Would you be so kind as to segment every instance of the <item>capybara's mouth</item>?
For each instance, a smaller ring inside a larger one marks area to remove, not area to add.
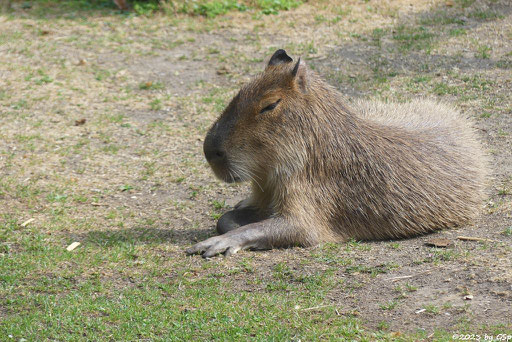
[[[225,182],[230,183],[235,183],[242,182],[243,180],[237,173],[232,170],[231,170],[228,168],[224,178],[223,179]]]
[[[240,175],[238,175],[236,171],[232,169],[229,165],[225,164],[221,165],[212,163],[210,163],[210,165],[213,171],[217,178],[227,183],[235,183],[242,182],[244,181]]]
[[[232,183],[241,182],[243,181],[240,177],[236,176],[231,176],[230,179],[232,181],[228,181],[228,183]]]

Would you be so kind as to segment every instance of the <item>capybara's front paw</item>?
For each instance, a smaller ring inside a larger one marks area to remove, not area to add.
[[[234,254],[245,247],[243,245],[239,240],[235,238],[224,235],[220,236],[216,236],[196,244],[186,250],[187,255],[196,254],[201,254],[203,258],[207,258],[212,257],[219,254],[224,254],[225,256],[229,256]]]
[[[187,254],[201,254],[205,259],[220,254],[227,256],[233,255],[240,250],[251,249],[269,249],[268,239],[264,231],[261,227],[262,223],[258,223],[250,224],[231,231],[219,236],[212,237],[193,246],[186,250]]]

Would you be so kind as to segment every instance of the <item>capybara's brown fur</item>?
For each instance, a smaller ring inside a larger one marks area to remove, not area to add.
[[[238,210],[249,208],[257,216],[225,230],[231,238],[247,224],[255,231],[265,231],[258,238],[265,242],[242,244],[234,247],[231,253],[244,248],[267,248],[295,245],[309,246],[330,241],[388,239],[410,237],[463,224],[475,216],[482,207],[485,181],[487,176],[486,160],[469,120],[450,106],[427,100],[415,100],[406,104],[358,101],[350,105],[337,90],[322,80],[301,61],[293,62],[283,50],[277,50],[263,73],[242,88],[210,130],[205,142],[205,153],[216,175],[226,181],[252,181],[252,195]],[[222,241],[218,240],[191,252],[203,252]],[[219,248],[211,255],[224,252],[237,243],[226,243],[227,247]]]

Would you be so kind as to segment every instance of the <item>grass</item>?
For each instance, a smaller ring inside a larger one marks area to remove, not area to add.
[[[155,99],[150,102],[150,106],[151,110],[156,111],[161,110],[162,108],[162,100],[160,99]]]
[[[139,89],[144,90],[157,90],[162,89],[165,87],[163,83],[158,81],[155,82],[151,81],[147,81],[139,84]]]
[[[16,3],[12,10],[0,17],[0,42],[4,72],[0,85],[0,335],[10,340],[307,340],[413,341],[431,338],[448,341],[454,328],[439,311],[442,302],[427,301],[440,289],[434,274],[456,286],[468,283],[466,267],[486,275],[488,264],[510,260],[510,224],[494,221],[510,203],[508,183],[496,188],[489,226],[501,227],[494,231],[478,230],[478,234],[498,234],[505,247],[481,248],[468,243],[449,250],[434,250],[423,246],[421,239],[373,242],[354,241],[266,252],[243,252],[233,257],[208,260],[185,256],[183,250],[191,244],[214,235],[215,221],[249,191],[245,185],[225,184],[215,179],[201,154],[205,132],[247,78],[261,71],[268,56],[282,46],[295,58],[299,55],[322,75],[333,74],[332,83],[350,95],[402,101],[421,95],[453,102],[467,114],[482,119],[477,123],[492,133],[495,154],[510,141],[510,127],[503,121],[510,107],[509,84],[504,81],[511,55],[473,27],[484,21],[502,23],[489,2],[489,10],[478,10],[470,0],[457,0],[447,12],[425,2],[428,11],[411,12],[411,20],[403,20],[399,10],[378,2],[221,1],[182,1],[168,2],[134,1],[132,12],[119,12],[111,0],[71,1],[36,0]],[[449,308],[454,320],[465,322],[459,332],[510,332],[510,325],[492,312],[469,306],[459,310],[456,302]],[[402,319],[419,317],[414,313],[416,303],[431,303],[424,333],[403,329]],[[506,264],[491,270],[497,282],[486,282],[485,300],[497,306],[504,304],[492,294],[507,278],[499,272]],[[471,68],[474,58],[497,66],[493,74]],[[461,51],[469,47],[472,56],[458,69]],[[389,281],[396,276],[414,274],[409,283]],[[82,244],[70,253],[65,248],[76,240]],[[474,233],[470,227],[459,227],[460,235]],[[421,275],[425,267],[435,267],[435,273]],[[458,20],[468,12],[464,24]]]
[[[197,3],[193,3],[189,6],[189,2],[184,2],[179,11],[183,13],[192,13],[198,15],[202,15],[208,17],[214,17],[219,15],[224,14],[232,10],[244,11],[248,9],[246,5],[235,0],[224,0],[222,1],[216,0],[212,1],[208,1]]]
[[[424,306],[424,308],[428,314],[435,315],[439,314],[440,313],[440,309],[435,305],[433,304],[428,304]]]
[[[255,296],[248,293],[227,291],[224,282],[230,278],[229,274],[217,274],[198,279],[190,273],[190,265],[185,264],[174,270],[175,276],[166,280],[155,281],[163,271],[156,261],[146,259],[132,241],[126,241],[106,248],[89,244],[71,253],[61,248],[45,247],[43,237],[36,235],[22,245],[26,252],[20,253],[5,264],[6,258],[2,258],[2,274],[10,274],[1,278],[4,287],[1,305],[8,308],[11,315],[0,324],[0,331],[3,336],[11,335],[16,339],[70,339],[80,336],[90,339],[101,339],[106,336],[119,340],[166,338],[171,340],[208,339],[235,339],[245,335],[250,331],[254,338],[290,339],[296,337],[315,339],[321,335],[355,337],[364,332],[354,319],[336,319],[330,327],[313,324],[317,320],[330,320],[332,309],[316,313],[302,313],[293,308],[299,305],[305,308],[317,305],[317,299],[309,297],[307,287],[293,295],[277,292]],[[43,281],[26,288],[27,295],[23,296],[8,289],[29,274],[45,274]],[[132,268],[131,275],[123,276],[121,282],[107,274],[89,271],[90,263],[117,270],[121,265]],[[275,321],[295,322],[291,325],[275,325]],[[235,309],[242,304],[251,303],[245,310]],[[49,268],[47,263],[50,259],[54,266]],[[232,326],[231,322],[246,322]],[[27,264],[28,258],[35,261]],[[116,293],[114,298],[107,293]],[[148,275],[155,279],[148,281]],[[13,266],[19,270],[12,272]],[[226,329],[228,323],[231,327]]]
[[[431,14],[420,19],[419,22],[422,25],[430,26],[441,25],[449,25],[454,24],[459,25],[463,25],[464,21],[457,15],[450,15],[444,11],[440,11],[435,13]]]
[[[41,234],[37,226],[22,229],[16,219],[10,216],[4,216],[0,228],[1,237],[7,237],[7,243],[2,244],[2,253],[9,253],[9,258],[0,258],[0,275],[2,296],[0,307],[8,309],[9,317],[0,322],[0,333],[4,336],[12,335],[14,339],[74,339],[78,337],[97,340],[107,336],[117,340],[150,339],[182,340],[199,339],[237,339],[249,334],[256,339],[315,339],[321,336],[335,338],[353,338],[367,334],[355,318],[333,318],[334,308],[327,308],[312,312],[307,308],[320,306],[324,298],[317,293],[325,285],[326,275],[305,276],[291,271],[284,263],[274,266],[274,278],[263,284],[270,292],[253,293],[226,288],[225,283],[239,274],[251,274],[254,267],[249,259],[243,260],[236,266],[200,264],[189,258],[173,264],[172,277],[168,277],[168,260],[165,256],[149,255],[145,252],[149,246],[158,249],[160,238],[149,229],[110,235],[91,235],[84,244],[72,252],[67,252],[62,246],[46,244],[46,234]],[[23,286],[23,296],[16,290],[24,279],[41,279]],[[318,325],[318,321],[329,321],[330,325]],[[198,278],[200,270],[210,270]],[[147,245],[138,245],[144,240]],[[15,244],[17,251],[10,249]],[[121,269],[130,269],[128,274]],[[284,322],[280,326],[274,322]]]
[[[460,7],[464,8],[471,7],[469,6],[473,5],[476,0],[457,0],[455,1]]]
[[[398,304],[398,302],[396,301],[390,301],[390,302],[383,304],[380,305],[380,309],[383,310],[391,310],[395,309]]]
[[[453,28],[455,29],[450,29],[449,33],[451,37],[452,36],[456,37],[458,36],[465,35],[467,34],[467,30],[463,28]]]
[[[485,45],[479,45],[477,51],[478,51],[477,56],[483,59],[489,59],[490,57],[490,51],[492,50],[489,46]]]
[[[456,86],[451,86],[443,82],[439,82],[434,85],[434,86],[432,90],[433,93],[439,96],[451,94],[449,95],[455,95],[459,94],[460,90],[460,88]]]
[[[408,292],[412,292],[417,291],[417,287],[408,283],[406,283],[405,286]]]
[[[177,14],[184,14],[202,16],[210,18],[225,14],[231,11],[237,11],[242,12],[250,10],[257,11],[264,15],[277,14],[281,11],[286,11],[295,8],[303,2],[299,0],[202,0],[193,1],[181,0],[176,1],[140,0],[136,0],[131,2],[134,14],[141,16],[151,17],[157,13],[163,13],[173,16]],[[115,13],[122,14],[111,0],[84,0],[76,1],[66,0],[57,2],[53,0],[37,0],[33,2],[25,2],[20,6],[26,10],[30,10],[34,14],[42,17],[46,15],[49,11],[54,15],[62,16],[73,19],[78,15],[76,14]]]
[[[417,27],[411,26],[401,25],[397,26],[393,35],[393,39],[397,41],[399,45],[399,47],[402,51],[413,50],[425,50],[430,48],[433,39],[435,35],[426,28],[422,26]]]
[[[478,10],[473,11],[468,14],[469,17],[472,18],[479,20],[486,21],[497,19],[503,19],[504,17],[497,12],[490,10],[482,10],[478,9]]]

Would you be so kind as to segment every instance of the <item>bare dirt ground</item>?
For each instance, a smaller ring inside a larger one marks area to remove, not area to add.
[[[354,1],[313,2],[275,16],[254,17],[247,13],[232,13],[210,20],[184,17],[174,21],[166,17],[89,17],[85,20],[60,18],[44,21],[19,8],[11,18],[0,17],[0,184],[0,210],[5,218],[34,219],[33,225],[46,234],[46,243],[65,246],[74,240],[90,246],[108,246],[130,241],[138,254],[159,256],[162,272],[156,277],[166,282],[186,268],[189,276],[199,280],[220,273],[228,293],[265,293],[277,278],[292,283],[300,277],[321,274],[323,303],[310,311],[334,308],[338,315],[358,317],[367,328],[401,332],[425,331],[427,336],[437,330],[495,333],[512,329],[512,6],[509,1]],[[492,162],[493,174],[482,216],[471,225],[409,240],[377,242],[363,242],[262,252],[242,252],[230,258],[205,261],[198,257],[186,257],[182,251],[191,244],[214,234],[215,218],[247,194],[246,185],[227,185],[215,180],[202,156],[202,141],[207,129],[240,85],[263,68],[265,59],[277,48],[285,48],[294,58],[302,54],[307,63],[350,98],[364,97],[400,101],[422,96],[452,103],[473,119]],[[126,274],[95,267],[104,278],[129,287]],[[424,243],[435,238],[449,239],[454,244],[447,248],[433,248]],[[478,237],[481,241],[460,241],[459,236]],[[229,273],[247,263],[249,271]],[[9,248],[12,254],[23,246],[12,243]],[[136,273],[150,272],[144,269],[132,269]]]

